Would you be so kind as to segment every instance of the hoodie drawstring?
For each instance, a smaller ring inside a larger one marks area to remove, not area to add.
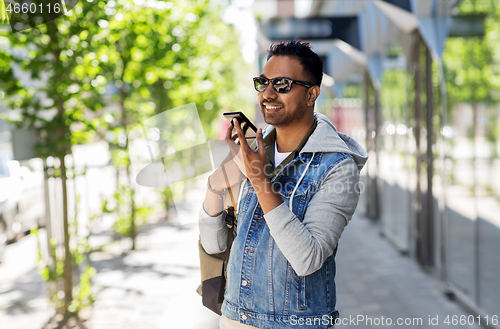
[[[293,191],[292,192],[290,199],[289,206],[290,211],[292,211],[294,194],[295,194],[296,191],[307,171],[307,170],[309,167],[314,158],[315,154],[314,152],[313,154],[310,161],[307,163],[306,167],[298,181]]]

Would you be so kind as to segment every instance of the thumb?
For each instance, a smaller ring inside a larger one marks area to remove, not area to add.
[[[258,147],[257,151],[260,153],[265,153],[265,144],[264,144],[262,128],[259,128],[257,132],[257,141]]]

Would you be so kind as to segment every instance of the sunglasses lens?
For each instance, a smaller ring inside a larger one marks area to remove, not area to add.
[[[255,90],[258,92],[264,92],[269,84],[270,83],[272,83],[274,90],[279,93],[288,93],[291,89],[291,88],[293,81],[289,79],[283,78],[278,78],[271,80],[265,79],[267,78],[258,77],[253,79],[254,83]]]
[[[254,85],[255,89],[257,92],[261,92],[265,91],[269,83],[268,80],[261,78],[254,78]]]
[[[291,80],[280,78],[276,79],[274,79],[272,83],[275,90],[279,93],[287,93],[290,91],[292,82]]]

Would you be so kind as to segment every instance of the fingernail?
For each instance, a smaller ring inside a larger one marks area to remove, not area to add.
[[[262,128],[259,128],[258,131],[258,133],[262,134]]]
[[[233,118],[232,122],[235,123],[236,123],[236,118]]]

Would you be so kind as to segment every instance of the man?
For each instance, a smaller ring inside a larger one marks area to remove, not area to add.
[[[246,179],[239,195],[237,234],[233,243],[227,269],[227,281],[220,323],[221,328],[331,328],[336,318],[335,257],[338,240],[354,212],[359,198],[359,171],[367,160],[367,154],[353,139],[338,132],[325,116],[314,112],[314,104],[320,93],[323,67],[319,56],[312,51],[308,43],[291,41],[272,45],[268,54],[268,60],[260,76],[254,79],[260,105],[265,121],[271,126],[258,130],[256,151],[249,146],[237,121],[228,128],[226,140],[233,149],[240,144],[239,155],[225,165],[225,172],[219,168],[208,178],[208,187],[199,222],[202,245],[208,253],[219,253],[225,251],[227,234],[221,197],[225,188],[237,182],[243,173]],[[232,137],[233,125],[237,133]]]

